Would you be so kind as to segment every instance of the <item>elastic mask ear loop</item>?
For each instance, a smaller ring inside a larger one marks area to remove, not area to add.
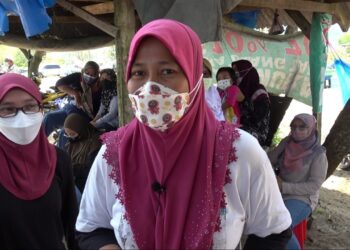
[[[197,95],[198,92],[200,88],[203,77],[203,74],[201,74],[200,78],[195,87],[188,93],[191,99],[191,101],[188,106],[192,106],[191,105],[193,101]],[[191,94],[193,93],[193,98],[191,98]]]
[[[254,67],[250,67],[250,68],[239,72],[245,72],[246,70],[246,72],[242,77],[241,75],[242,79],[250,72],[250,70]]]

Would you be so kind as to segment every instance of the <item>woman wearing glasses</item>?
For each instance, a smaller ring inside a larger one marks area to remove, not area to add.
[[[309,216],[317,204],[319,196],[319,190],[325,179],[328,165],[325,148],[320,143],[320,139],[316,130],[316,120],[312,115],[306,114],[300,114],[295,116],[291,123],[291,130],[290,135],[283,139],[277,147],[272,151],[268,153],[272,166],[279,171],[277,178],[281,193],[287,208],[290,211],[292,219],[292,226],[294,227]],[[300,249],[299,243],[294,235],[287,245],[287,249]]]
[[[0,76],[0,205],[0,240],[2,249],[66,249],[66,245],[70,249],[74,249],[74,224],[77,212],[77,207],[71,165],[68,156],[63,152],[49,143],[42,127],[43,113],[40,93],[34,82],[23,76],[11,72]]]

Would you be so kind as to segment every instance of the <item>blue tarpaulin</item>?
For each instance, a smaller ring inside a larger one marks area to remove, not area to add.
[[[229,15],[234,22],[239,24],[253,29],[256,27],[258,15],[260,14],[260,10],[257,10],[253,11],[247,11],[235,12]]]
[[[44,32],[49,29],[49,26],[52,22],[45,9],[51,7],[55,4],[56,0],[0,0],[0,35],[5,35],[5,33],[9,31],[9,27],[8,14],[12,13],[20,17],[26,37],[29,37],[40,34]]]
[[[344,106],[350,97],[350,65],[339,59],[338,59],[334,62],[341,89],[341,90],[343,101]]]

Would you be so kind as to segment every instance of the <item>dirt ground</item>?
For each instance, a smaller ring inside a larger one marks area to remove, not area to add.
[[[305,249],[350,249],[350,171],[347,171],[336,169],[332,176],[327,179],[322,186],[320,193],[320,199],[319,204],[313,213],[313,221],[311,227],[307,232],[307,239],[305,243]]]

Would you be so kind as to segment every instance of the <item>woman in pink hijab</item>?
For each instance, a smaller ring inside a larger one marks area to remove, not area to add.
[[[277,178],[282,195],[285,203],[292,216],[292,227],[294,227],[309,216],[316,206],[319,198],[319,190],[326,177],[328,164],[325,149],[320,143],[320,139],[316,130],[316,119],[311,115],[303,113],[295,116],[291,123],[291,130],[290,135],[283,139],[277,147],[273,151],[269,152],[269,157],[274,168],[278,170],[278,174]],[[300,245],[294,235],[287,244],[287,249],[300,249]]]
[[[77,208],[72,171],[68,155],[48,142],[42,126],[43,114],[41,94],[34,82],[24,76],[12,73],[8,73],[0,76],[0,205],[0,235],[1,249],[67,249],[75,249],[74,226],[78,208]]]
[[[189,27],[176,21],[161,19],[149,23],[139,30],[133,38],[130,49],[126,77],[127,86],[135,117],[130,123],[114,132],[103,135],[104,144],[91,169],[83,195],[76,226],[81,249],[208,249],[213,248],[226,249],[234,249],[239,242],[242,233],[248,234],[247,249],[252,248],[258,244],[268,247],[282,248],[291,234],[289,228],[291,220],[280,196],[275,178],[267,157],[253,137],[229,124],[217,121],[207,106],[204,97],[204,87],[202,77],[202,50],[199,38]],[[275,241],[271,234],[278,234]]]

